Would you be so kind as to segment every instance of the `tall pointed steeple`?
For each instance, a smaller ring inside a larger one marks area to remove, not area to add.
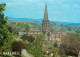
[[[49,29],[49,22],[48,17],[47,6],[47,2],[45,5],[45,9],[43,22],[43,29],[42,27],[43,32],[47,32]]]
[[[48,16],[47,7],[47,3],[45,3],[45,9],[44,16],[44,20],[42,21],[48,21]]]
[[[49,29],[49,24],[48,15],[47,8],[47,4],[46,2],[45,6],[44,19],[43,18],[42,29],[44,36],[45,34],[46,40],[48,40],[49,41],[51,37],[50,38],[51,33]]]

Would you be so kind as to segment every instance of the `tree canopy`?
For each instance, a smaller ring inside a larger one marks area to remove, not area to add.
[[[64,54],[73,56],[73,55],[77,56],[80,50],[80,40],[76,34],[69,34],[65,36],[64,37],[62,41],[64,42],[61,44],[60,50],[61,51],[59,52]]]
[[[34,41],[34,42],[30,44],[29,49],[28,47],[30,54],[31,52],[34,56],[35,57],[43,57],[43,54],[44,52],[42,47],[43,43],[44,38],[45,39],[44,35],[40,34],[42,35],[38,35]]]
[[[4,17],[4,15],[3,11],[5,11],[5,8],[6,4],[0,4],[0,46],[2,46],[8,42],[12,39],[12,35],[9,31],[7,25],[8,25],[7,22],[7,17]]]
[[[25,34],[20,38],[24,40],[22,41],[26,41],[27,39],[27,41],[32,43],[35,39],[34,37],[30,36],[29,36],[26,34]]]

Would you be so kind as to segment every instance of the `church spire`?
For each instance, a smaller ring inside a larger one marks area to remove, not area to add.
[[[45,8],[44,19],[43,21],[48,21],[48,16],[47,7],[47,3],[45,3]]]
[[[45,5],[45,11],[44,16],[43,23],[42,27],[43,26],[42,28],[43,32],[47,32],[49,29],[49,22],[48,17],[47,6],[47,2]]]

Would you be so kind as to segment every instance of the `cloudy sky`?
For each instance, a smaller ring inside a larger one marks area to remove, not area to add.
[[[4,12],[6,16],[10,17],[19,18],[34,18],[38,19],[43,18],[44,14],[45,5],[45,1],[46,3],[47,1],[48,11],[49,20],[53,21],[57,21],[72,22],[76,22],[80,23],[80,0],[0,0],[1,2],[0,3],[4,3],[5,2],[7,4],[6,9],[6,11]]]

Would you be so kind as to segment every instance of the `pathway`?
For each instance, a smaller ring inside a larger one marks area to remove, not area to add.
[[[32,57],[30,56],[29,56],[25,49],[23,49],[22,52],[23,55],[27,57]]]

